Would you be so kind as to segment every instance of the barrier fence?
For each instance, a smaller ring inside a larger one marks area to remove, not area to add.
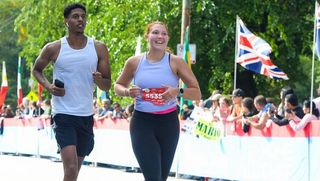
[[[289,125],[280,127],[274,124],[262,130],[250,129],[249,133],[243,133],[241,124],[227,123],[220,133],[215,130],[210,130],[210,126],[201,125],[197,125],[199,130],[215,136],[213,140],[194,131],[186,130],[189,123],[185,121],[181,121],[181,126],[185,131],[181,131],[180,138],[171,171],[181,174],[246,181],[320,181],[320,121],[313,121],[303,130],[294,132]],[[37,118],[26,120],[7,118],[4,121],[3,135],[0,136],[0,152],[36,155],[61,158],[56,152],[57,148],[54,134],[50,125],[50,120],[41,120]],[[90,156],[86,157],[86,161],[98,163],[102,163],[130,167],[139,167],[133,153],[131,146],[128,120],[117,120],[105,119],[103,120],[95,121],[94,127],[95,139],[95,146]]]

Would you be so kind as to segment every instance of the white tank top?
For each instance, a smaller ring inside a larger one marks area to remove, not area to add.
[[[53,96],[52,101],[52,112],[54,115],[60,113],[78,116],[88,116],[93,115],[93,99],[94,83],[93,79],[92,72],[96,71],[98,60],[98,58],[94,44],[94,39],[87,37],[87,42],[86,46],[82,49],[74,49],[70,47],[65,36],[61,40],[61,48],[53,69],[53,80],[58,79],[64,82],[65,94],[63,97],[57,96]]]

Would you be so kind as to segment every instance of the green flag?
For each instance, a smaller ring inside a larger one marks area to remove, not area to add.
[[[186,27],[186,31],[184,39],[183,52],[183,57],[185,61],[189,66],[190,70],[191,68],[191,57],[189,43],[189,39],[188,41],[189,37],[188,35],[189,33],[189,27],[190,26]]]

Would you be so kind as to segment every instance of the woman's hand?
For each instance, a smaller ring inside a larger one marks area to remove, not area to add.
[[[141,88],[135,85],[131,86],[133,87],[127,89],[126,92],[129,92],[127,93],[128,95],[127,96],[134,98],[140,95],[141,89]]]
[[[179,93],[179,89],[176,87],[167,86],[165,85],[166,86],[162,86],[166,88],[166,91],[162,94],[162,98],[167,101],[171,100],[172,99],[176,99],[176,97],[177,97]]]

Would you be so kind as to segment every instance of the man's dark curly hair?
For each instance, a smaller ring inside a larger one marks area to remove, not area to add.
[[[68,5],[64,8],[64,12],[63,15],[64,13],[64,18],[68,18],[72,10],[79,8],[85,11],[83,12],[86,12],[86,9],[84,5],[79,3],[75,3],[73,4]]]

